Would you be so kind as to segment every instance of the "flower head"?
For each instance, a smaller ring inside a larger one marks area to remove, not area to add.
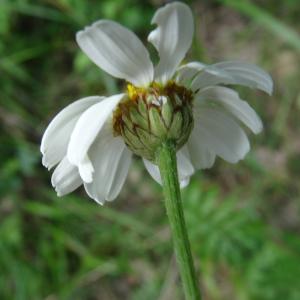
[[[176,146],[179,178],[181,187],[187,186],[191,175],[198,169],[211,168],[217,155],[230,163],[235,163],[244,158],[250,147],[248,139],[240,124],[242,123],[257,135],[262,129],[262,122],[253,109],[244,101],[240,99],[238,93],[223,85],[241,85],[262,90],[271,95],[273,85],[270,76],[260,68],[249,63],[230,61],[207,65],[197,62],[180,65],[192,43],[194,27],[192,12],[188,6],[179,2],[174,2],[158,9],[151,22],[158,26],[148,35],[148,41],[153,44],[159,55],[160,61],[154,68],[147,50],[135,34],[116,22],[103,20],[97,22],[77,33],[76,40],[81,49],[95,64],[114,77],[124,79],[127,83],[127,88],[123,93],[108,97],[94,96],[81,99],[69,105],[54,118],[46,130],[42,140],[41,149],[43,156],[43,164],[49,169],[57,165],[52,176],[52,184],[60,197],[83,185],[90,197],[101,203],[115,199],[121,190],[127,175],[133,153],[143,157],[145,167],[157,182],[161,182],[159,171],[155,163],[155,152],[164,140],[173,140]]]

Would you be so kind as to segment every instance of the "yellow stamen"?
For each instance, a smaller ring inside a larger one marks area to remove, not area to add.
[[[133,101],[136,101],[138,97],[146,94],[147,92],[147,88],[137,87],[129,83],[127,85],[127,94],[129,99]]]

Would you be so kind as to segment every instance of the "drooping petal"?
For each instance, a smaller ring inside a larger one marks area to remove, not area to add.
[[[246,101],[241,100],[238,93],[231,89],[224,87],[213,86],[215,87],[209,87],[202,90],[196,95],[195,104],[197,106],[206,105],[212,102],[220,104],[242,122],[250,129],[256,134],[262,131],[263,126],[261,120],[259,117]]]
[[[193,91],[197,91],[209,86],[212,86],[220,84],[233,84],[237,83],[234,78],[231,74],[223,70],[215,68],[212,66],[208,66],[199,72],[197,74],[192,81],[191,86],[190,86]]]
[[[190,159],[189,152],[186,146],[183,146],[177,153],[177,159],[178,171],[179,175],[180,183],[181,188],[185,187],[189,182],[189,179],[192,174],[194,174],[195,170],[192,164]]]
[[[58,196],[63,196],[69,193],[70,193],[79,187],[83,183],[81,179],[77,168],[73,165],[71,165],[66,156],[65,156],[55,169],[52,175],[51,182],[56,191]]]
[[[182,149],[177,152],[177,164],[179,180],[180,184],[180,188],[184,188],[188,185],[190,176],[195,172],[194,168],[190,161],[189,157],[187,156],[189,155],[187,150],[184,146]],[[145,167],[154,180],[160,184],[162,184],[160,173],[158,166],[149,161],[145,159],[143,159]]]
[[[215,108],[204,108],[204,107],[196,111],[195,116],[194,127],[190,138],[194,143],[201,142],[212,152],[229,162],[235,163],[244,158],[247,153],[250,149],[248,138],[242,128],[228,115],[226,113]]]
[[[186,54],[191,45],[193,37],[194,29],[193,16],[189,7],[183,3],[179,2],[174,2],[164,6],[157,11],[154,16],[151,23],[158,25],[156,29],[151,32],[148,37],[148,40],[154,45],[158,52],[160,57],[160,61],[155,70],[155,74],[156,80],[165,83],[172,77],[176,69]]]
[[[59,113],[56,116],[50,123],[45,132],[43,136],[40,149],[43,155],[42,163],[46,167],[50,169],[51,168],[62,160],[65,155],[66,155],[67,147],[71,133],[77,121],[82,113],[91,106],[99,102],[105,97],[93,96],[91,97],[84,98],[74,102],[66,107]]]
[[[190,177],[187,177],[183,179],[180,181],[180,189],[182,189],[188,186],[190,182]]]
[[[76,38],[78,44],[85,54],[97,65],[105,71],[115,77],[124,79],[132,83],[137,86],[147,86],[153,79],[153,66],[147,50],[142,43],[134,33],[117,23],[109,20],[102,20],[92,24],[92,25],[77,33]]]
[[[221,84],[236,84],[259,89],[271,95],[273,88],[273,82],[269,74],[257,66],[252,64],[236,61],[227,61],[205,66],[201,63],[194,62],[181,66],[178,70],[178,78],[183,82],[187,82],[192,79],[193,79],[191,86],[192,90],[198,90],[210,86]]]
[[[84,183],[85,189],[89,196],[102,205],[106,201],[113,201],[119,193],[126,179],[130,164],[132,155],[120,137],[113,137],[112,133],[108,129],[104,129],[100,133],[95,142],[90,149],[89,154],[92,163],[94,167],[94,172],[93,181],[90,183]]]
[[[252,88],[256,88],[266,92],[270,95],[273,90],[273,83],[272,79],[269,74],[259,67],[253,64],[248,63],[244,62],[234,61],[228,61],[224,62],[220,62],[213,65],[214,67],[225,71],[229,73],[234,79],[236,84],[244,85]]]
[[[177,70],[177,75],[176,80],[179,84],[184,85],[191,83],[192,79],[203,69],[207,66],[206,65],[202,63],[198,62],[191,62],[180,66]]]
[[[121,190],[123,186],[126,179],[131,162],[132,158],[132,153],[125,147],[119,162],[118,169],[115,175],[110,189],[107,196],[107,201],[111,201],[115,199],[117,197]]]
[[[187,143],[187,145],[192,163],[196,170],[197,169],[205,169],[210,168],[214,165],[216,155],[215,154],[212,150],[213,149],[209,149],[208,145],[205,139],[205,137],[199,135],[199,132],[196,130],[192,130],[191,134]]]
[[[105,124],[110,118],[114,109],[121,100],[125,94],[119,94],[107,98],[101,102],[94,105],[84,112],[78,120],[73,131],[71,135],[69,144],[68,146],[67,155],[70,162],[75,165],[78,166],[80,174],[82,178],[85,182],[92,182],[92,174],[94,170],[88,155],[88,151],[90,147],[96,138],[98,134]]]
[[[146,169],[147,170],[154,180],[160,184],[162,184],[160,173],[158,166],[154,164],[148,160],[147,159],[143,159],[144,164]]]

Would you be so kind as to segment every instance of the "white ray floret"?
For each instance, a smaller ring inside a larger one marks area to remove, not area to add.
[[[176,69],[186,54],[192,43],[194,29],[193,16],[189,7],[184,4],[176,1],[175,3],[169,4],[157,11],[154,16],[151,23],[159,26],[149,34],[148,39],[155,47],[157,49],[160,59],[158,64],[155,69],[156,80],[165,84],[170,79],[171,79]]]
[[[96,22],[84,30],[77,33],[76,38],[78,44],[85,54],[97,65],[108,73],[115,77],[127,80],[137,86],[145,86],[153,80],[153,66],[147,50],[135,34],[126,28],[113,21],[105,20]]]
[[[71,135],[68,147],[67,156],[70,162],[78,167],[80,175],[85,182],[92,182],[92,174],[94,171],[93,165],[88,156],[88,152],[91,146],[102,129],[111,116],[114,109],[124,96],[124,94],[119,95],[115,95],[107,98],[101,102],[96,104],[92,106],[83,113],[78,120],[75,126]]]

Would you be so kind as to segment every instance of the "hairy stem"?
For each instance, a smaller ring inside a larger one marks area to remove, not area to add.
[[[180,193],[177,170],[176,150],[172,142],[165,142],[157,152],[156,158],[156,162],[159,168],[162,179],[166,210],[169,220],[176,257],[183,285],[186,300],[200,300],[201,298],[198,287],[189,241],[187,233],[183,210]]]

